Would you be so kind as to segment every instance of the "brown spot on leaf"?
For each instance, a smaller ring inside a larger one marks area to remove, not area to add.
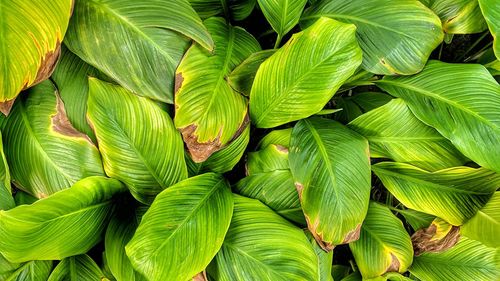
[[[56,132],[66,136],[79,138],[83,138],[91,143],[92,143],[88,136],[75,129],[69,120],[66,114],[64,103],[56,91],[56,114],[52,116],[51,122],[52,124],[52,129]]]
[[[11,110],[15,100],[15,98],[13,98],[13,99],[2,102],[0,102],[0,112],[2,112],[7,117]]]
[[[198,142],[198,137],[194,134],[196,130],[197,126],[195,125],[190,125],[182,129],[181,128],[181,133],[190,155],[192,159],[195,163],[199,163],[203,162],[209,158],[213,153],[221,149],[220,137],[220,133],[215,140],[209,142],[201,143]]]
[[[182,86],[184,78],[183,77],[182,73],[177,73],[175,76],[175,82],[174,93],[177,93],[178,91]]]
[[[277,150],[283,153],[287,154],[289,151],[287,147],[277,144],[278,145],[275,145]]]
[[[396,256],[392,253],[391,252],[391,257],[392,259],[390,264],[386,271],[387,272],[399,272],[400,266],[400,262]]]
[[[294,184],[297,190],[300,202],[301,200],[302,202],[302,194],[304,186],[300,183],[299,182],[295,182]]]
[[[457,226],[452,226],[449,232],[441,239],[437,239],[434,237],[436,233],[437,229],[436,224],[432,224],[427,228],[421,229],[414,233],[411,237],[412,242],[415,256],[418,256],[426,252],[434,252],[436,253],[444,251],[452,247],[459,241],[460,237],[460,228]]]
[[[313,236],[317,243],[324,251],[329,252],[333,250],[335,246],[331,243],[324,241],[323,236],[322,238],[322,233],[318,233],[317,229],[319,225],[319,220],[317,219],[313,222],[311,223],[310,219],[304,212],[304,214],[307,224],[309,230]]]
[[[208,279],[206,275],[206,272],[204,271],[202,272],[201,272],[195,276],[193,277],[192,281],[207,281]]]
[[[35,79],[34,82],[29,85],[25,85],[24,89],[25,89],[32,86],[37,84],[47,79],[53,72],[57,64],[59,56],[61,51],[60,42],[58,41],[54,50],[55,51],[50,51],[46,53],[44,59],[43,57]]]
[[[362,224],[358,224],[355,229],[348,232],[343,241],[342,244],[345,244],[353,242],[358,240],[360,235],[361,225]]]

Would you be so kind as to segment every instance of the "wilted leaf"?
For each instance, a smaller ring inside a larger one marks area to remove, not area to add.
[[[456,245],[460,238],[460,234],[459,227],[454,226],[439,218],[435,218],[432,222],[428,227],[421,229],[417,230],[411,237],[412,242],[415,256],[419,256],[424,253],[431,252],[437,253],[445,251],[451,248]]]

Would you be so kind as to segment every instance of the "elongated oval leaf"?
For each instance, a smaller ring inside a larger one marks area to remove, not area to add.
[[[357,37],[363,52],[363,68],[373,73],[390,75],[395,74],[407,75],[419,72],[424,66],[429,56],[442,40],[443,36],[440,19],[430,10],[418,1],[410,0],[374,0],[370,1],[360,0],[345,1],[341,0],[320,0],[305,11],[303,17],[304,25],[309,25],[320,17],[325,16],[345,22],[355,24],[357,28]]]
[[[220,248],[229,226],[233,211],[233,199],[228,185],[223,177],[213,173],[208,173],[179,182],[159,194],[149,209],[144,215],[136,232],[126,247],[126,252],[135,268],[151,280],[187,280],[205,269]]]
[[[259,5],[265,17],[272,27],[278,34],[278,41],[296,25],[298,24],[300,17],[305,6],[308,0],[258,0]]]
[[[176,90],[175,99],[176,113],[174,121],[176,126],[182,133],[185,142],[193,160],[197,162],[203,162],[214,152],[219,150],[238,137],[247,124],[247,102],[245,98],[231,88],[225,79],[236,66],[253,53],[260,50],[259,43],[247,32],[241,28],[229,25],[221,18],[210,18],[204,22],[212,36],[216,45],[215,50],[213,54],[197,45],[193,45],[185,54],[176,72]]]
[[[15,98],[21,90],[47,79],[51,74],[57,62],[60,51],[60,45],[66,32],[71,14],[73,4],[73,0],[56,0],[52,1],[36,0],[31,1],[17,0],[8,0],[0,3],[0,46],[0,111],[6,115],[8,114]]]
[[[289,157],[290,167],[299,194],[302,207],[310,230],[322,247],[327,250],[331,250],[336,245],[352,242],[358,239],[362,222],[367,212],[369,200],[371,175],[368,146],[366,139],[335,121],[319,118],[310,118],[298,122],[292,132]]]
[[[478,241],[487,246],[496,248],[500,247],[500,242],[498,238],[500,235],[500,193],[498,190],[483,208],[482,208],[468,221],[461,227],[461,234],[470,238]]]
[[[451,64],[435,61],[431,61],[421,73],[407,77],[386,77],[376,84],[393,95],[403,99],[417,118],[436,129],[442,135],[447,138],[467,157],[484,167],[500,172],[500,148],[498,144],[500,137],[500,86],[483,66],[470,64]]]
[[[465,34],[482,32],[488,28],[482,14],[477,0],[434,0],[429,3],[428,7],[436,13],[441,19],[444,31],[449,34]]]
[[[253,123],[260,128],[270,128],[307,117],[319,112],[332,97],[336,91],[354,72],[361,62],[362,55],[355,37],[355,27],[349,24],[345,24],[326,18],[321,18],[312,26],[300,33],[294,34],[290,40],[279,50],[262,64],[257,72],[250,96],[250,115]]]
[[[98,150],[88,137],[73,128],[66,116],[64,105],[50,80],[44,82],[30,89],[23,94],[16,103],[11,113],[4,123],[3,135],[6,157],[8,161],[13,183],[19,188],[39,198],[43,198],[55,192],[70,186],[79,180],[88,176],[104,174],[101,160]]]
[[[498,20],[500,17],[500,3],[495,0],[478,0],[480,8],[486,21],[488,26],[491,33],[494,38],[493,48],[496,56],[499,61],[500,59],[500,21]]]
[[[424,124],[419,119],[415,117],[405,103],[400,99],[395,99],[385,105],[364,114],[349,123],[348,127],[359,133],[369,140],[370,146],[371,157],[376,158],[388,158],[398,162],[406,162],[424,169],[431,171],[463,165],[467,159],[445,138],[438,133],[435,129]]]
[[[157,194],[169,186],[187,177],[187,169],[184,158],[183,147],[181,138],[168,114],[152,101],[146,98],[134,95],[120,86],[114,85],[94,79],[89,79],[88,117],[94,128],[102,155],[105,171],[108,176],[118,179],[124,182],[130,190],[133,196],[143,203],[151,203]]]
[[[2,135],[0,131],[0,210],[7,210],[12,208],[16,205],[12,196],[11,181],[9,169],[6,158],[4,152],[3,146]]]
[[[160,0],[145,0],[140,2],[128,0],[89,0],[87,1],[76,1],[74,12],[65,42],[69,49],[87,62],[118,82],[124,87],[138,95],[144,96],[165,102],[173,103],[174,77],[174,72],[187,46],[186,36],[193,39],[205,48],[212,49],[213,43],[210,36],[197,15],[186,0],[172,0],[167,2]]]
[[[77,256],[69,257],[62,260],[54,269],[50,275],[47,281],[71,281],[86,280],[90,281],[105,280],[104,275],[101,270],[95,262],[87,255],[79,255]]]
[[[408,164],[388,162],[381,162],[372,166],[372,170],[379,177],[386,188],[403,204],[407,207],[413,209],[440,217],[453,225],[461,225],[475,214],[480,208],[486,204],[500,184],[500,175],[492,171],[482,168],[457,167],[433,172],[426,171]]]
[[[0,257],[0,280],[11,281],[46,281],[52,269],[53,263],[52,261],[30,261],[22,264],[16,263],[11,263],[5,259],[1,254]]]
[[[318,273],[317,258],[308,240],[303,231],[285,220],[257,200],[234,195],[234,212],[230,227],[221,249],[208,269],[208,275],[215,280],[228,281],[259,280],[265,281],[314,280]]]
[[[74,184],[71,188],[60,191],[46,198],[37,201],[30,205],[21,205],[7,211],[0,211],[0,251],[10,262],[22,262],[32,260],[58,260],[71,256],[81,254],[86,252],[101,240],[101,236],[106,226],[113,208],[112,199],[113,195],[124,192],[125,188],[119,181],[102,177],[88,177]]]

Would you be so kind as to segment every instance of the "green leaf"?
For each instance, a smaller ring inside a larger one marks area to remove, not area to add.
[[[69,257],[64,259],[55,267],[47,281],[89,281],[106,280],[104,275],[101,270],[95,262],[87,255],[79,255],[77,256]]]
[[[174,72],[188,44],[186,36],[193,39],[207,49],[213,49],[213,42],[198,16],[186,0],[174,0],[166,2],[161,0],[145,0],[140,2],[128,0],[90,0],[86,1],[76,1],[71,22],[65,42],[69,49],[84,60],[118,82],[119,84],[138,95],[149,97],[160,101],[173,103]]]
[[[309,231],[305,230],[306,235],[308,238],[317,257],[317,262],[319,270],[318,273],[318,277],[314,280],[321,281],[334,281],[331,274],[332,268],[333,255],[333,251],[325,252],[317,243],[313,235]]]
[[[497,0],[478,0],[480,8],[486,21],[490,31],[494,39],[493,48],[496,56],[500,61],[500,21],[498,20],[500,17],[500,5]]]
[[[276,50],[272,49],[270,50],[265,50],[254,53],[251,55],[233,70],[227,77],[227,81],[232,88],[243,95],[248,97],[250,94],[252,86],[254,80],[259,67],[263,62],[276,52]]]
[[[9,169],[6,158],[4,152],[3,146],[2,135],[0,131],[0,210],[7,210],[12,208],[16,205],[13,198],[12,193],[10,179],[10,174]]]
[[[126,252],[135,268],[150,280],[187,280],[205,269],[220,248],[229,226],[233,211],[233,199],[228,184],[222,176],[212,173],[208,173],[182,181],[160,193],[143,217],[139,226],[133,237],[126,247]]]
[[[7,260],[0,254],[0,280],[9,281],[46,281],[52,269],[53,261],[30,261],[22,264],[16,263],[11,263]]]
[[[193,160],[198,163],[206,160],[212,153],[221,149],[239,136],[247,124],[247,102],[245,98],[231,88],[225,79],[233,69],[253,53],[260,50],[259,43],[244,29],[226,24],[222,18],[210,18],[204,22],[211,34],[216,45],[215,52],[211,53],[197,45],[193,45],[185,54],[176,72],[176,91],[175,100],[176,112],[174,121],[176,126],[182,133],[185,142]]]
[[[404,217],[406,221],[415,231],[429,226],[436,217],[428,214],[411,209],[393,209],[393,210],[398,212],[399,213]]]
[[[0,49],[0,111],[7,116],[15,99],[19,92],[48,78],[51,74],[56,64],[60,51],[60,44],[66,32],[71,14],[73,2],[72,0],[58,0],[52,1],[36,0],[32,1],[16,0],[8,0],[0,3]]]
[[[29,205],[37,201],[39,199],[21,190],[16,190],[16,194],[15,194],[14,198],[16,205],[16,206],[23,205]]]
[[[408,75],[419,72],[424,66],[430,54],[443,40],[443,35],[440,19],[430,10],[418,1],[410,0],[395,1],[391,0],[375,0],[371,1],[359,0],[346,1],[340,0],[322,0],[307,9],[302,18],[304,25],[311,25],[318,17],[326,16],[343,22],[355,24],[357,28],[357,38],[363,53],[363,68],[373,73],[389,75],[398,74]]]
[[[483,208],[482,208],[468,221],[461,227],[461,234],[470,238],[478,241],[487,246],[496,248],[500,247],[500,242],[498,238],[500,235],[500,193],[498,190]]]
[[[248,153],[247,156],[246,171],[248,175],[259,173],[271,172],[277,170],[289,170],[288,155],[288,148],[280,145],[272,144],[258,151]]]
[[[369,141],[370,145],[371,158],[388,158],[398,162],[405,162],[427,170],[432,171],[463,165],[467,160],[447,139],[442,136],[433,128],[426,125],[414,116],[402,99],[395,99],[380,107],[362,115],[349,123],[348,127],[362,135]]]
[[[367,279],[377,277],[389,272],[395,272],[404,273],[412,263],[413,257],[413,253],[412,242],[401,221],[386,207],[374,202],[370,202],[368,212],[361,228],[359,240],[350,243],[349,246],[354,256],[357,265],[363,277]]]
[[[288,33],[294,26],[298,24],[303,10],[308,0],[258,0],[258,3],[265,17],[272,27],[278,34],[278,43],[282,37]]]
[[[362,222],[367,212],[371,185],[371,178],[368,142],[361,136],[335,121],[316,117],[299,121],[295,126],[292,132],[289,157],[290,167],[299,195],[301,203],[308,225],[309,230],[314,234],[319,244],[326,250],[331,250],[336,245],[352,242],[358,239]]]
[[[389,162],[381,162],[372,166],[372,170],[380,179],[385,187],[403,204],[409,208],[437,216],[456,226],[461,225],[475,214],[480,208],[486,204],[500,184],[500,175],[492,171],[482,168],[458,167],[446,169],[434,172],[429,172],[408,164]]]
[[[66,116],[64,106],[53,84],[47,80],[25,92],[18,100],[14,106],[11,113],[5,121],[3,131],[4,151],[8,162],[13,183],[17,187],[39,198],[45,197],[70,186],[85,177],[104,174],[101,159],[98,150],[88,137],[73,128]]]
[[[332,276],[334,281],[337,281],[341,280],[348,275],[351,270],[351,269],[349,266],[341,265],[334,264],[336,265],[332,265]]]
[[[438,15],[441,19],[444,32],[448,34],[466,34],[482,32],[488,28],[482,14],[477,0],[434,0],[429,3],[428,7]]]
[[[126,191],[125,187],[117,180],[100,177],[88,177],[74,184],[71,188],[60,191],[46,198],[37,201],[30,205],[21,205],[7,211],[0,211],[0,251],[10,262],[22,262],[32,260],[58,260],[71,256],[81,254],[86,252],[101,240],[101,235],[104,231],[113,208],[112,199],[113,195]]]
[[[442,135],[450,140],[455,146],[460,151],[467,157],[484,167],[500,172],[500,147],[498,143],[500,132],[500,86],[483,66],[472,64],[450,64],[437,61],[431,61],[422,72],[413,76],[401,77],[387,77],[377,82],[378,86],[395,96],[402,98],[417,118],[436,129]]]
[[[286,128],[288,129],[274,130],[270,132],[261,139],[258,144],[258,148],[264,148],[272,144],[276,145],[280,145],[288,148],[290,145],[290,141],[292,130],[294,128]]]
[[[425,253],[419,256],[415,257],[412,267],[408,270],[420,280],[433,281],[469,280],[472,276],[474,280],[483,281],[498,280],[498,265],[495,257],[497,249],[486,247],[478,242],[465,237],[461,237],[459,242],[455,246],[448,250],[440,253]]]
[[[318,270],[317,258],[304,232],[281,217],[257,200],[234,195],[234,212],[230,227],[221,249],[207,270],[209,276],[215,280],[226,281],[260,280],[264,281],[315,280],[315,276],[318,276]]]
[[[355,37],[355,27],[349,24],[345,24],[326,18],[321,18],[314,25],[303,31],[294,35],[285,45],[263,63],[257,72],[250,96],[250,115],[253,123],[259,128],[270,128],[307,117],[319,112],[332,97],[336,91],[354,72],[361,62],[362,55]]]
[[[119,86],[100,81],[96,79],[89,79],[88,117],[95,130],[103,160],[105,170],[107,175],[125,183],[135,198],[142,202],[147,204],[151,203],[156,195],[164,189],[187,177],[187,170],[184,158],[183,144],[181,138],[168,114],[155,103],[147,98],[136,96]]]
[[[237,21],[241,21],[249,16],[253,10],[256,4],[256,0],[189,0],[192,6],[197,12],[201,18],[207,18],[219,15],[224,14],[227,18],[230,13],[231,18]]]

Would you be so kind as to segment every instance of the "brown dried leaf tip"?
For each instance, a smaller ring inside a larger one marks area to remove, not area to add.
[[[434,253],[442,252],[452,247],[459,241],[460,237],[460,228],[457,226],[452,226],[448,233],[444,237],[440,239],[435,238],[437,230],[437,226],[435,224],[431,224],[428,228],[421,229],[414,233],[411,238],[413,246],[415,256],[418,256],[426,252],[436,252]]]
[[[54,71],[58,61],[61,51],[60,42],[58,41],[54,50],[55,51],[50,51],[46,53],[44,59],[43,57],[40,66],[38,70],[37,75],[34,81],[31,85],[25,85],[25,89],[33,85],[35,85],[45,80],[52,75],[53,71]]]
[[[88,141],[91,142],[91,141],[87,135],[75,129],[69,120],[66,114],[65,110],[64,103],[56,91],[56,114],[52,116],[51,122],[52,124],[52,129],[56,132],[66,136],[78,138],[83,138]]]
[[[196,125],[190,125],[182,129],[181,128],[181,133],[188,150],[191,157],[194,162],[199,163],[203,162],[209,158],[213,153],[221,149],[220,136],[218,136],[215,140],[211,142],[201,143],[198,142],[198,137],[194,133],[197,127]]]
[[[206,275],[206,272],[204,271],[197,274],[197,275],[193,277],[192,281],[207,281],[208,279]]]
[[[2,102],[0,102],[0,112],[1,112],[6,116],[8,116],[13,106],[15,99],[14,97],[13,99]]]
[[[389,266],[386,271],[387,272],[399,272],[400,266],[400,262],[396,256],[392,253],[391,254],[391,262]]]

